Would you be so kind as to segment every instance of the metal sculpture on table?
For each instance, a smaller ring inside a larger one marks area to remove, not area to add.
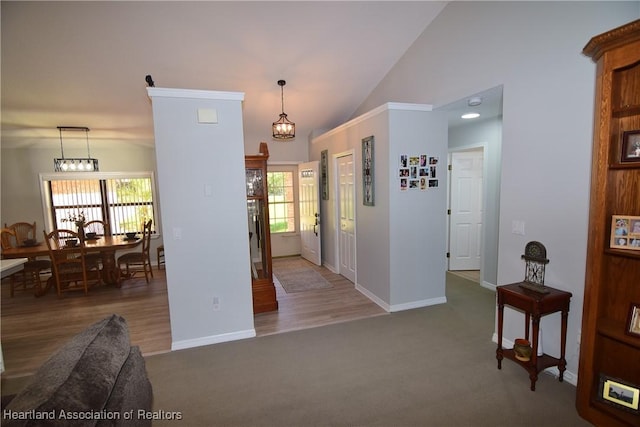
[[[535,292],[544,294],[549,293],[549,291],[544,284],[545,268],[549,261],[546,257],[546,248],[542,243],[535,241],[530,241],[525,247],[525,253],[520,257],[525,260],[525,280],[519,285],[522,287]]]

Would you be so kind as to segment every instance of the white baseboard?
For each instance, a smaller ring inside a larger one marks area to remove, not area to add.
[[[179,350],[220,343],[224,342],[233,341],[255,337],[256,335],[255,329],[249,329],[251,330],[240,331],[210,336],[187,340],[177,341],[172,342],[171,351]]]
[[[331,271],[332,273],[337,274],[338,274],[338,270],[333,266],[330,264],[323,262],[322,265],[324,267]]]
[[[395,312],[418,308],[440,304],[447,303],[446,297],[441,297],[430,299],[409,302],[401,304],[391,305],[387,303],[360,285],[355,285],[355,288],[369,299],[388,312]]]
[[[378,305],[385,310],[385,311],[390,312],[390,306],[384,301],[360,285],[356,284],[355,289],[357,290],[369,299]]]
[[[576,373],[566,370],[563,375],[563,380],[572,385],[577,387],[578,376]],[[554,376],[555,378],[559,378],[559,371],[557,367],[551,367],[541,371],[543,373]],[[513,348],[514,342],[510,340],[503,337],[503,348]],[[497,337],[497,333],[494,333],[492,337],[492,342],[496,343],[496,346],[498,341]]]
[[[481,284],[481,287],[491,290],[494,292],[496,292],[496,285],[488,282],[487,281],[483,281]]]
[[[447,301],[446,297],[437,297],[439,298],[434,298],[416,301],[408,302],[409,303],[396,304],[391,306],[391,312],[395,312],[407,310],[424,307],[446,303]]]

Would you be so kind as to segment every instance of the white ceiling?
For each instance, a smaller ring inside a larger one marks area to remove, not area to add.
[[[449,127],[464,126],[476,121],[484,120],[500,116],[502,115],[502,102],[503,90],[502,86],[497,86],[469,96],[442,106],[434,106],[435,110],[442,111],[447,113]],[[461,119],[462,114],[470,113],[474,112],[480,115],[477,119]],[[481,102],[480,105],[470,106],[469,102],[473,97]]]
[[[356,109],[447,3],[430,1],[388,2],[373,1],[281,2],[210,2],[19,2],[1,1],[2,146],[59,144],[57,125],[91,127],[90,143],[153,145],[153,128],[151,102],[147,96],[145,76],[151,73],[157,87],[164,87],[245,92],[243,112],[246,139],[270,141],[271,124],[281,112],[279,78],[287,81],[284,91],[285,111],[297,126],[297,140],[305,141],[312,130],[330,129],[350,119]]]

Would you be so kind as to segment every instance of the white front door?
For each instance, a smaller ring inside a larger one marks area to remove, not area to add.
[[[479,270],[481,266],[482,247],[483,174],[483,149],[468,151],[452,152],[451,186],[450,247],[449,270]]]
[[[353,154],[348,155],[337,157],[336,161],[338,174],[338,205],[340,226],[339,231],[339,273],[355,284],[356,278],[356,255],[355,220],[355,178]]]
[[[301,239],[301,256],[317,265],[321,265],[321,246],[319,190],[319,161],[298,164],[299,200],[300,227]]]

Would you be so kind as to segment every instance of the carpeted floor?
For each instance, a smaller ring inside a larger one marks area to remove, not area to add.
[[[387,315],[298,331],[179,351],[148,357],[146,363],[154,391],[154,407],[156,411],[179,411],[183,421],[155,420],[154,426],[388,426],[588,426],[577,414],[575,408],[575,388],[547,374],[541,374],[535,392],[530,391],[528,374],[519,366],[505,359],[502,370],[496,369],[495,344],[491,341],[495,320],[495,294],[467,280],[447,274],[447,304],[405,311]]]

